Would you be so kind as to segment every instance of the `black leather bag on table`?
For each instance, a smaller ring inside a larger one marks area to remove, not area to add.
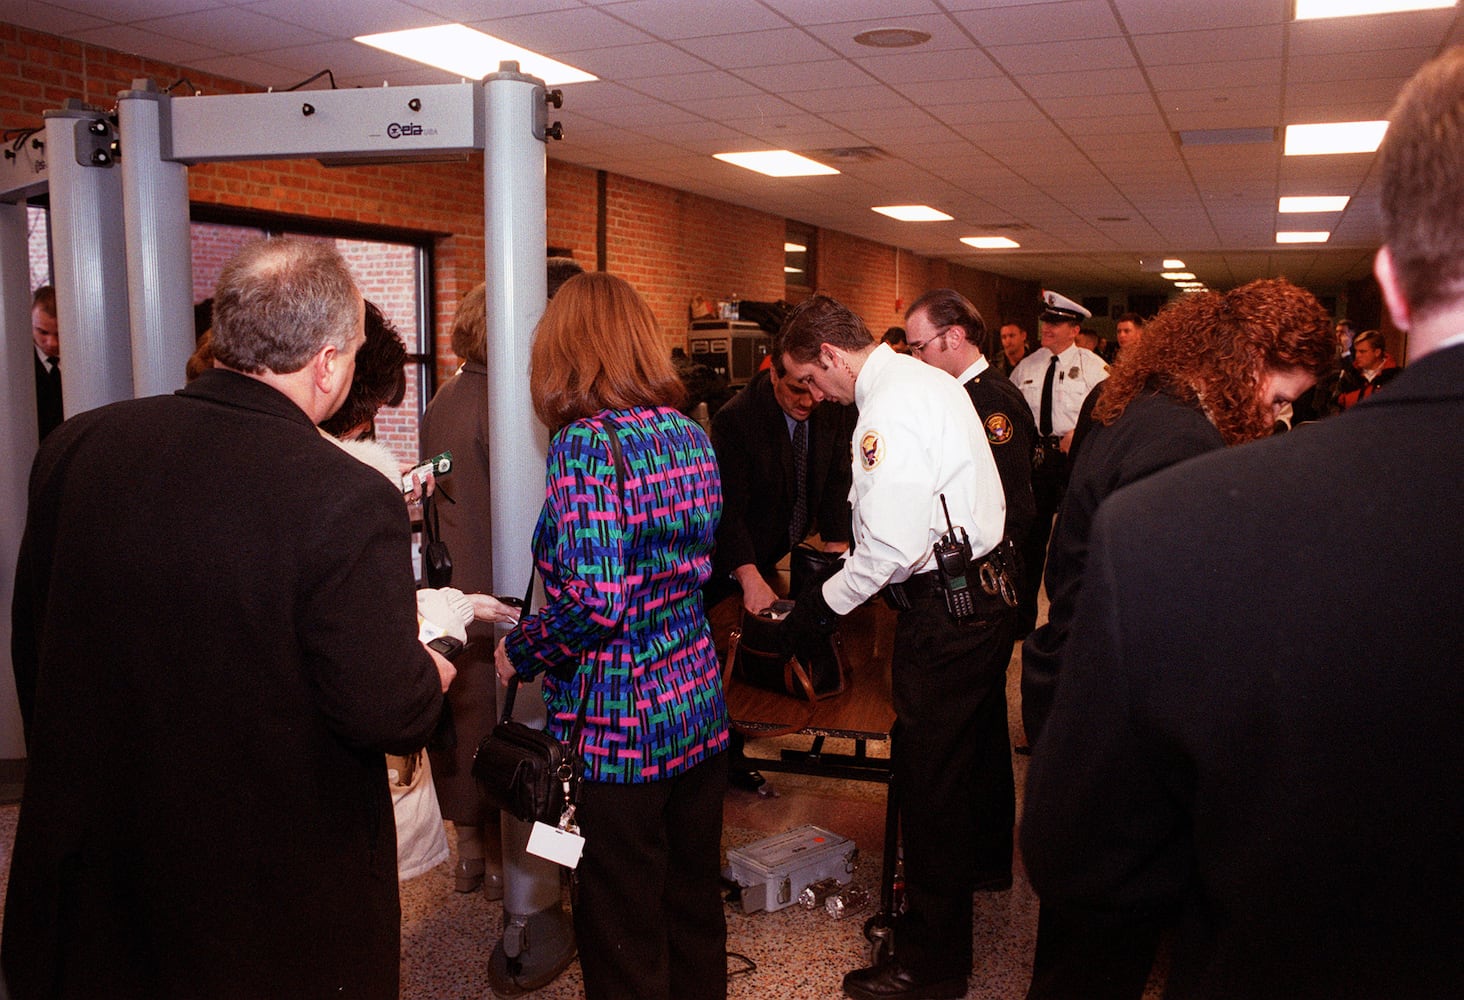
[[[729,659],[734,679],[758,687],[810,701],[822,700],[842,693],[845,685],[845,666],[842,643],[837,632],[829,636],[827,646],[805,660],[781,652],[780,632],[782,620],[794,604],[790,601],[777,601],[768,609],[756,615],[743,614],[741,624],[730,636]]]

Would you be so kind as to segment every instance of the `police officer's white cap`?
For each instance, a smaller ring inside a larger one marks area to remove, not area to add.
[[[1050,290],[1042,290],[1042,301],[1044,310],[1040,317],[1041,320],[1049,323],[1064,322],[1078,323],[1093,316],[1090,311],[1067,297]]]

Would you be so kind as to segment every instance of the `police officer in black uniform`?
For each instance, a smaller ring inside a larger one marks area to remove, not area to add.
[[[1038,592],[1052,523],[1065,492],[1070,464],[1067,454],[1083,401],[1094,387],[1108,376],[1108,366],[1099,355],[1075,344],[1082,321],[1091,317],[1090,311],[1068,298],[1050,290],[1042,291],[1043,311],[1039,318],[1041,347],[1024,358],[1015,368],[1010,377],[1027,402],[1038,428],[1039,460],[1032,475],[1036,515],[1021,556],[1026,575],[1022,581],[1017,629],[1019,638],[1032,631],[1036,624]]]
[[[983,320],[972,303],[953,289],[939,289],[925,293],[911,305],[905,316],[912,355],[960,381],[976,410],[997,465],[1007,505],[1004,543],[1014,553],[1025,537],[1035,514],[1031,478],[1036,426],[1022,396],[1010,380],[992,368],[979,347],[987,335]],[[978,730],[972,734],[990,765],[975,776],[986,780],[977,792],[983,811],[992,818],[975,845],[978,855],[976,890],[1003,890],[1010,887],[1015,819],[1015,799],[1005,698],[992,700]],[[1004,673],[1010,658],[1010,649],[996,647],[989,673]]]

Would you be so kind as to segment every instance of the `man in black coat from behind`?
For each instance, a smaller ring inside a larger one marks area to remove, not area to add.
[[[1174,907],[1180,912],[1165,996],[1194,998],[1427,998],[1464,995],[1464,801],[1458,793],[1464,749],[1464,675],[1459,668],[1459,610],[1448,589],[1464,559],[1464,497],[1458,475],[1464,464],[1464,46],[1457,46],[1416,74],[1395,104],[1381,154],[1383,242],[1373,268],[1393,321],[1410,334],[1411,364],[1386,390],[1340,416],[1270,439],[1197,457],[1112,494],[1099,510],[1056,696],[1028,774],[1021,844],[1027,869],[1041,900],[1087,911],[1097,920]],[[1364,561],[1344,542],[1382,510],[1399,541]],[[1360,594],[1382,602],[1364,630],[1355,626]]]
[[[174,395],[122,402],[73,416],[46,439],[33,466],[13,604],[12,655],[30,755],[7,893],[1,960],[10,998],[397,998],[400,924],[394,824],[383,753],[412,753],[432,734],[454,668],[419,642],[407,512],[399,490],[316,429],[345,399],[363,336],[363,302],[340,255],[327,243],[277,240],[248,244],[224,268],[215,299],[214,366]]]

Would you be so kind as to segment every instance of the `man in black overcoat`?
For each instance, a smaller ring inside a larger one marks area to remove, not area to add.
[[[15,587],[12,654],[30,755],[9,880],[0,958],[11,998],[397,998],[400,924],[394,824],[382,753],[412,753],[431,735],[453,667],[418,642],[408,520],[402,496],[377,472],[324,438],[316,427],[345,397],[363,336],[362,301],[340,256],[327,244],[278,240],[247,245],[224,267],[214,304],[214,367],[175,395],[127,401],[76,415],[46,439],[34,463]]]
[[[1195,458],[1119,491],[1100,507],[1056,699],[1028,773],[1022,843],[1027,870],[1042,901],[1114,916],[1175,908],[1179,914],[1166,997],[1412,998],[1464,996],[1464,800],[1459,793],[1464,747],[1464,673],[1460,669],[1460,615],[1452,584],[1464,560],[1464,281],[1464,47],[1456,47],[1415,75],[1395,104],[1382,150],[1383,242],[1374,270],[1394,323],[1410,332],[1411,364],[1387,390],[1337,417],[1268,440]],[[1344,541],[1383,516],[1399,542],[1363,561]],[[1369,607],[1368,628],[1357,628],[1359,602]]]

